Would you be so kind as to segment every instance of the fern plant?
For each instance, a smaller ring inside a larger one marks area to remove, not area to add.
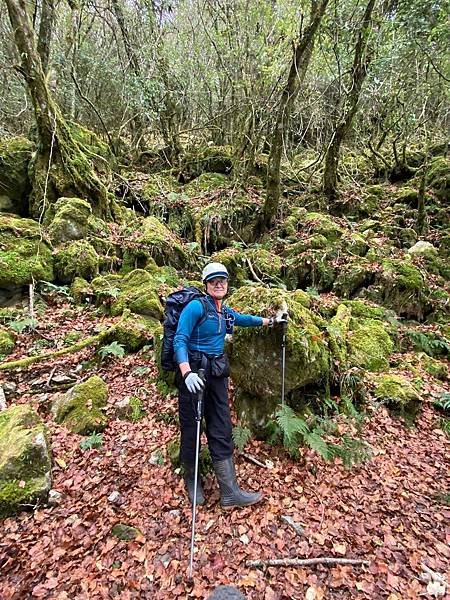
[[[450,414],[450,392],[443,392],[434,402],[434,406],[438,409],[445,413]]]
[[[27,329],[33,329],[37,326],[38,322],[35,318],[26,318],[19,320],[13,321],[8,324],[8,326],[19,334],[23,333]]]
[[[414,349],[422,351],[431,356],[450,354],[450,345],[446,340],[436,336],[434,333],[428,334],[418,331],[410,329],[406,329],[405,332],[412,344]]]
[[[241,452],[247,444],[251,438],[251,430],[246,427],[237,426],[232,429],[233,440],[235,445]]]
[[[82,440],[79,444],[81,449],[85,451],[94,448],[100,448],[103,443],[103,435],[100,433],[93,432],[90,436]]]
[[[98,352],[102,359],[106,358],[107,356],[111,356],[121,358],[125,355],[125,350],[123,345],[118,343],[117,341],[113,341],[111,344],[101,347]]]

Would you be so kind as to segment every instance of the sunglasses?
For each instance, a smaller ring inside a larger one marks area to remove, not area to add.
[[[207,283],[213,285],[211,286],[216,287],[220,286],[224,287],[227,285],[228,281],[226,278],[222,277],[217,277],[219,278],[214,278],[209,280]]]

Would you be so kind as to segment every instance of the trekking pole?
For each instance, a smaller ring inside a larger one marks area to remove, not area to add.
[[[285,377],[286,355],[286,340],[287,322],[288,314],[283,312],[282,333],[282,377],[281,404],[284,405],[285,403]]]
[[[194,546],[195,534],[196,514],[197,488],[199,465],[199,453],[201,429],[202,406],[205,388],[204,386],[197,394],[197,408],[195,417],[197,422],[196,441],[195,459],[194,482],[194,492],[192,512],[191,546],[190,547],[190,558],[188,575],[188,579],[192,581]],[[199,369],[198,374],[205,386],[205,369]]]

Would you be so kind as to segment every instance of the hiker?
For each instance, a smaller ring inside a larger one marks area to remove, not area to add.
[[[285,322],[286,317],[279,315],[267,318],[239,313],[224,305],[223,300],[228,291],[228,271],[222,263],[210,263],[203,269],[202,278],[206,293],[205,298],[190,301],[181,312],[173,343],[174,356],[179,368],[176,372],[176,382],[179,392],[179,416],[181,433],[180,460],[184,468],[186,488],[191,504],[194,498],[194,483],[196,436],[195,402],[198,392],[204,388],[203,414],[206,425],[206,435],[215,473],[219,484],[222,508],[228,508],[247,506],[254,504],[262,499],[262,492],[248,492],[240,489],[237,483],[233,455],[232,425],[228,397],[229,362],[224,350],[225,334],[232,333],[234,325],[243,327],[272,326]],[[198,477],[196,499],[198,504],[203,504],[204,497],[200,479]],[[205,369],[205,384],[198,374],[199,369]]]

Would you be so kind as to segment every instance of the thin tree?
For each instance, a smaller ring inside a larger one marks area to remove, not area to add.
[[[340,148],[351,127],[354,118],[356,114],[363,84],[368,72],[369,66],[373,55],[368,43],[372,27],[372,14],[377,0],[369,0],[367,4],[357,36],[353,62],[350,79],[350,90],[344,101],[344,107],[336,125],[325,156],[325,165],[323,179],[323,189],[329,201],[333,202],[337,197],[338,168]]]
[[[280,171],[284,133],[286,131],[294,103],[306,74],[314,47],[314,43],[316,34],[325,12],[329,0],[312,0],[310,21],[300,38],[293,46],[293,55],[287,81],[282,92],[275,121],[270,138],[270,149],[267,174],[266,198],[263,210],[262,223],[263,229],[267,229],[273,224],[278,209],[280,194]]]
[[[107,190],[97,176],[92,165],[92,154],[82,142],[74,137],[73,128],[67,123],[49,89],[28,10],[30,5],[24,0],[6,0],[10,20],[21,64],[18,69],[24,78],[33,104],[39,142],[37,155],[34,162],[33,189],[30,205],[30,212],[33,217],[40,218],[52,207],[53,202],[62,196],[79,196],[90,201],[94,212],[100,216],[109,216],[109,207]]]

